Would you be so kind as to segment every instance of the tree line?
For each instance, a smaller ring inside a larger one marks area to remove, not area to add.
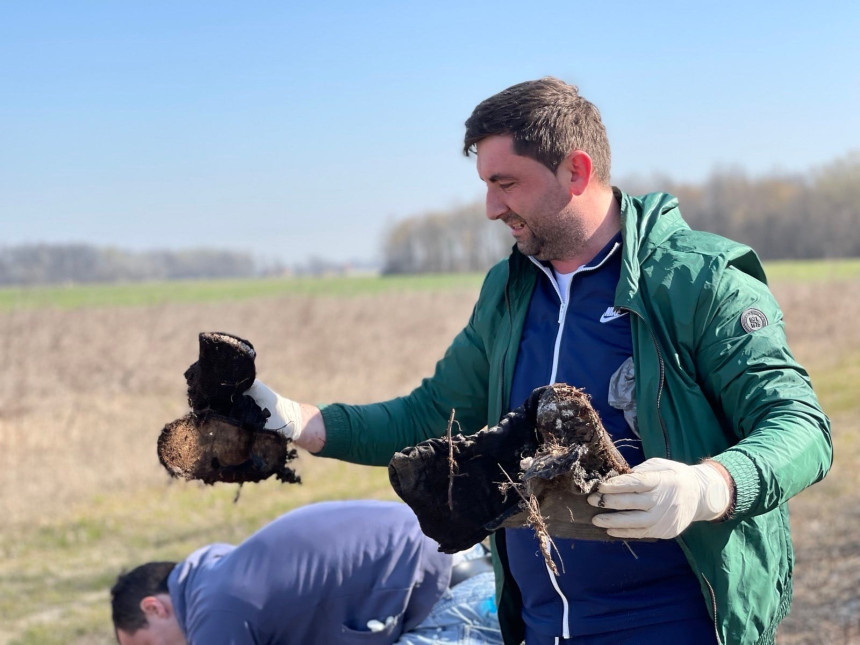
[[[682,214],[691,227],[723,235],[753,247],[763,260],[860,257],[860,154],[859,150],[817,169],[795,174],[772,174],[756,178],[739,169],[714,171],[702,184],[680,183],[658,176],[647,179],[632,177],[618,182],[619,187],[632,195],[664,190],[678,197]],[[384,241],[384,273],[405,273],[483,271],[508,254],[513,241],[505,226],[486,222],[483,204],[475,204],[444,213],[432,213],[402,220],[391,227]]]
[[[0,285],[30,285],[74,283],[126,282],[249,277],[258,274],[254,259],[250,254],[227,251],[203,249],[194,250],[133,252],[110,248],[101,248],[85,244],[33,244],[0,248]]]
[[[764,260],[860,257],[860,150],[806,173],[751,176],[741,169],[715,171],[701,184],[681,183],[659,175],[646,179],[629,176],[616,184],[631,195],[660,190],[677,195],[683,216],[692,227],[720,234],[752,246]],[[250,253],[225,250],[200,249],[135,252],[82,244],[32,244],[0,248],[0,286],[19,285],[237,278],[288,273],[303,275],[349,273],[352,262],[316,258],[303,267],[264,266]],[[385,232],[379,265],[383,274],[400,274],[484,271],[509,253],[513,241],[506,227],[486,221],[483,203],[474,203],[443,212],[432,212],[397,221]]]

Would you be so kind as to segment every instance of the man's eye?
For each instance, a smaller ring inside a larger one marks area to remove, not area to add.
[[[511,182],[507,183],[500,183],[499,185],[500,189],[504,190],[508,190],[515,185]]]

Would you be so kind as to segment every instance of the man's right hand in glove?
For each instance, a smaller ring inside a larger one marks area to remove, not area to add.
[[[717,462],[709,460],[697,465],[690,465],[661,458],[652,458],[634,467],[630,473],[616,476],[600,484],[596,493],[589,496],[588,501],[592,506],[617,510],[617,513],[600,513],[591,520],[596,525],[607,529],[611,536],[622,538],[645,538],[670,539],[678,536],[694,521],[713,521],[724,517],[731,507],[733,495],[733,486],[730,474]]]
[[[267,386],[260,379],[256,379],[252,385],[244,394],[253,398],[260,408],[268,410],[270,414],[264,428],[276,431],[295,442],[296,445],[313,453],[321,451],[325,444],[325,427],[318,407],[308,404],[300,403],[282,396]]]

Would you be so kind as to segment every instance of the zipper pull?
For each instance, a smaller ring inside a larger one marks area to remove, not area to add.
[[[560,307],[559,312],[558,324],[561,325],[564,320],[566,312],[567,306],[567,302],[562,302]]]

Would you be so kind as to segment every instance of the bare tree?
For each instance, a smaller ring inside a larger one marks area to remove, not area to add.
[[[472,204],[447,213],[430,213],[405,219],[394,225],[388,232],[385,239],[383,273],[389,274],[404,273],[484,271],[508,253],[512,242],[504,227],[494,226],[487,221],[481,204]]]

